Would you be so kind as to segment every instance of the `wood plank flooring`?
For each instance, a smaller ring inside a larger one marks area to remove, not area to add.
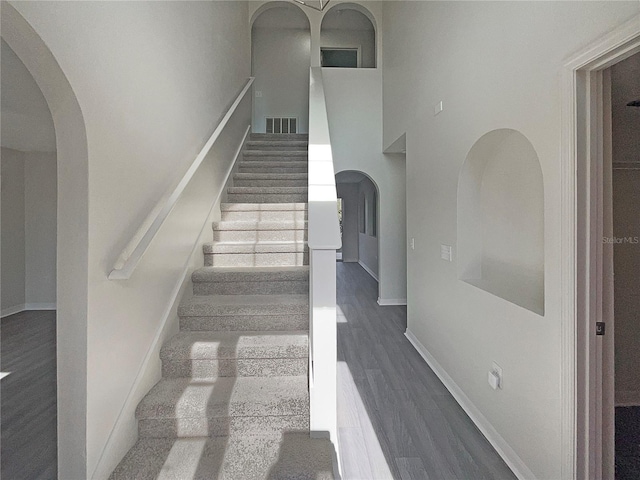
[[[358,264],[337,262],[338,334],[338,423],[342,472],[345,480],[375,480],[390,479],[413,480],[478,480],[515,479],[514,475],[406,338],[406,306],[377,306],[377,283]]]
[[[36,480],[55,479],[57,475],[57,419],[56,378],[56,311],[26,311],[1,319],[1,343],[0,364],[2,372],[12,372],[0,381],[1,412],[0,421],[0,451],[1,463],[0,475],[3,480]]]

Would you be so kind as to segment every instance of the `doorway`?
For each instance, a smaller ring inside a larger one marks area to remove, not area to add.
[[[563,478],[592,479],[615,479],[615,393],[616,371],[615,352],[616,286],[614,282],[616,230],[615,210],[614,188],[620,188],[614,181],[616,174],[612,128],[612,68],[640,52],[640,17],[637,16],[576,55],[565,66],[563,81],[564,88],[563,131],[562,265],[563,325],[563,445]]]

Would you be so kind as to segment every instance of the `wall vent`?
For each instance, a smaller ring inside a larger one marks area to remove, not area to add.
[[[297,133],[297,118],[293,117],[266,117],[266,134],[280,134]]]

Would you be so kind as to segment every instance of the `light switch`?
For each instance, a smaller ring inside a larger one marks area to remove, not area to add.
[[[410,247],[413,251],[415,248],[415,239],[413,238],[411,238],[410,243]]]
[[[435,105],[434,110],[434,116],[437,115],[443,111],[443,101],[440,101],[439,103]]]

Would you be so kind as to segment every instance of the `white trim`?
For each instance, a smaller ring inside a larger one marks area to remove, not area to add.
[[[212,203],[209,214],[204,222],[197,239],[185,263],[183,270],[168,299],[168,304],[153,340],[138,371],[137,375],[130,389],[107,440],[94,470],[90,478],[101,478],[100,471],[107,468],[106,463],[110,461],[108,452],[118,447],[115,443],[120,439],[114,432],[125,430],[130,419],[125,413],[135,409],[141,399],[135,394],[145,387],[146,375],[151,363],[159,361],[158,353],[170,320],[177,321],[177,308],[186,290],[191,284],[191,278],[189,274],[193,268],[194,256],[200,251],[202,235],[208,235],[208,230],[215,214],[215,207],[219,205],[220,198],[239,158],[251,129],[251,125],[249,125],[235,153],[235,157],[226,174],[223,186]],[[106,479],[110,472],[101,472]],[[122,453],[123,455],[129,448],[128,446]]]
[[[1,318],[25,311],[40,310],[56,310],[56,303],[27,303],[17,305],[3,309],[0,313],[0,318]]]
[[[396,299],[384,299],[379,297],[377,301],[378,305],[383,306],[402,306],[407,305],[407,300],[406,298]]]
[[[615,406],[617,407],[640,406],[640,391],[619,391],[615,393]]]
[[[637,15],[574,56],[565,63],[562,73],[561,206],[561,288],[562,307],[561,328],[562,353],[561,362],[561,396],[562,400],[561,437],[562,453],[561,478],[565,480],[588,478],[595,473],[596,463],[601,462],[601,454],[595,454],[596,434],[590,434],[590,424],[594,422],[593,392],[588,383],[594,381],[593,375],[594,367],[587,366],[595,360],[595,352],[591,345],[591,323],[594,313],[590,307],[590,292],[578,280],[592,277],[585,277],[595,265],[588,264],[593,253],[585,250],[583,235],[578,232],[578,220],[590,212],[585,209],[586,202],[578,203],[578,191],[582,191],[589,185],[577,185],[577,168],[587,168],[577,162],[590,154],[590,145],[586,143],[590,132],[583,132],[587,120],[578,118],[579,108],[590,94],[588,90],[591,74],[606,68],[640,50],[640,15]],[[587,262],[577,263],[581,259],[587,258]]]
[[[170,213],[178,200],[209,152],[254,81],[254,77],[250,77],[237,97],[182,178],[171,192],[161,198],[130,240],[118,258],[108,276],[109,280],[125,280],[130,278],[137,265],[148,248],[151,242]]]
[[[408,328],[405,333],[406,337],[442,382],[454,398],[464,410],[470,418],[513,472],[519,480],[536,478],[533,473],[505,440],[495,429],[476,406],[471,401],[454,381],[446,372],[426,348],[415,336]]]
[[[358,260],[358,264],[377,282],[379,282],[379,280],[377,274],[374,273],[372,269],[371,269],[365,264],[360,260]]]

